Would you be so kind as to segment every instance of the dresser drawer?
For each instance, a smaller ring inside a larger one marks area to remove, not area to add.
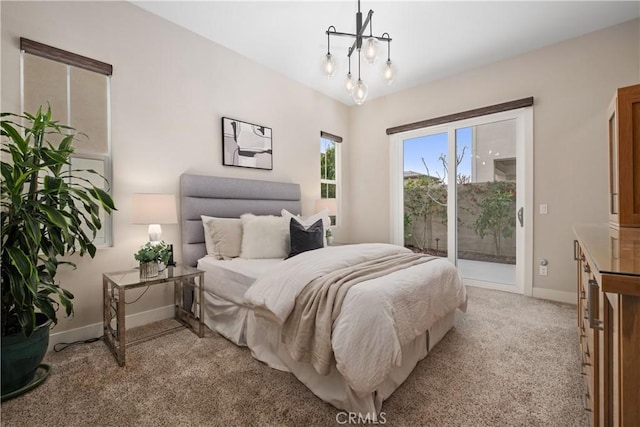
[[[585,367],[585,375],[583,376],[584,380],[584,386],[582,398],[582,404],[584,411],[588,413],[589,417],[589,425],[594,425],[593,422],[594,407],[595,405],[593,395],[594,397],[593,383],[593,370],[589,367]]]
[[[583,373],[590,369],[592,373],[594,364],[593,351],[593,343],[589,341],[588,336],[581,339],[580,346],[580,358],[582,370]]]

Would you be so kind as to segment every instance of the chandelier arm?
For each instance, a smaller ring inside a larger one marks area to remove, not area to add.
[[[369,10],[369,11],[366,18],[358,32],[358,34],[356,35],[361,37],[366,29],[370,24],[371,19],[374,12],[373,10]]]
[[[327,35],[334,36],[349,37],[356,38],[357,34],[352,33],[348,33],[333,31],[327,31],[325,32]],[[392,38],[383,35],[379,36],[370,36],[380,41],[392,41]]]
[[[330,52],[330,35],[333,33],[336,33],[336,28],[333,26],[329,26],[329,27],[326,32],[327,36],[327,53],[329,56]],[[333,27],[333,32],[331,30]]]
[[[388,57],[387,61],[390,61],[390,43],[391,39],[389,34],[385,32],[385,33],[382,34],[382,37],[384,37],[386,33],[387,38],[388,38],[387,42],[388,50]]]

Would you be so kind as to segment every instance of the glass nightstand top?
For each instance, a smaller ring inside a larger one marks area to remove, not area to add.
[[[105,273],[102,275],[110,281],[110,282],[119,287],[132,287],[143,284],[144,285],[162,282],[186,276],[195,276],[202,273],[202,271],[192,267],[179,264],[175,266],[170,266],[161,271],[158,276],[144,280],[140,278],[140,271],[138,268],[117,272]]]

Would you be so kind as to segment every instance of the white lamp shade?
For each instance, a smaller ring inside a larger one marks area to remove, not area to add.
[[[350,94],[352,93],[355,87],[356,83],[351,74],[352,73],[348,73],[345,79],[344,83],[346,91]]]
[[[362,47],[362,51],[363,55],[368,63],[372,63],[376,60],[378,53],[378,42],[376,38],[370,37],[365,40]]]
[[[332,56],[329,52],[323,58],[322,64],[322,68],[324,73],[327,77],[328,78],[332,78],[335,74],[337,70],[337,65]]]
[[[329,216],[333,216],[337,215],[337,200],[334,198],[325,198],[316,200],[316,212],[319,212],[325,209],[329,210]]]
[[[358,80],[354,89],[352,93],[352,97],[354,101],[357,105],[362,105],[366,99],[368,94],[368,86],[362,80]]]
[[[176,200],[174,195],[170,194],[133,194],[132,199],[132,215],[131,222],[135,224],[177,224],[177,219]]]
[[[387,60],[383,67],[383,77],[386,82],[390,86],[395,79],[397,75],[397,69],[393,63],[389,60]]]

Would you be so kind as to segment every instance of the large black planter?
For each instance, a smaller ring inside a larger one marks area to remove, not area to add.
[[[42,383],[49,372],[49,367],[45,365],[40,365],[47,351],[49,339],[51,321],[41,313],[36,313],[36,327],[30,337],[26,337],[23,332],[3,337],[1,343],[1,392],[3,401],[23,393]]]

